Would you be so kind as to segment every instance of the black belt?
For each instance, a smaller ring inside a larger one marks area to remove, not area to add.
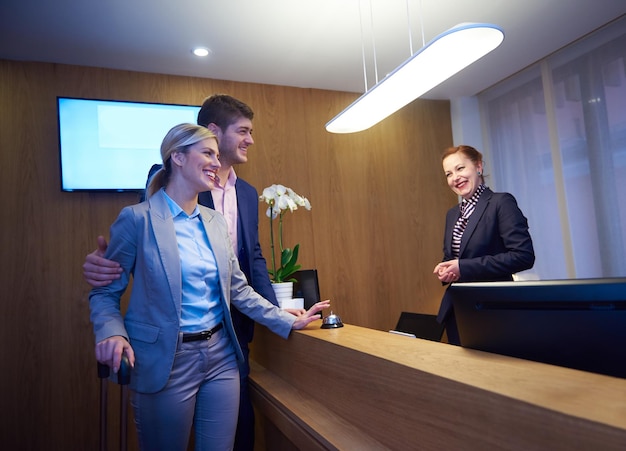
[[[220,323],[210,330],[194,333],[187,333],[183,334],[182,342],[189,342],[203,340],[210,340],[213,334],[217,332],[223,328],[223,323]]]

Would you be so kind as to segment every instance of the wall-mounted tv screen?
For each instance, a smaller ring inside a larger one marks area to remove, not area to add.
[[[144,189],[149,170],[153,164],[161,162],[160,145],[166,133],[174,126],[181,123],[196,123],[199,106],[71,98],[58,96],[57,101],[61,180],[61,191],[140,191]]]

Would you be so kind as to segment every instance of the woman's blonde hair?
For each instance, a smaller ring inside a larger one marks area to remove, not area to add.
[[[178,152],[185,154],[189,151],[189,147],[197,143],[206,139],[217,139],[216,135],[208,129],[202,126],[188,123],[182,123],[171,128],[164,138],[161,145],[160,151],[163,163],[162,168],[153,175],[146,190],[146,198],[148,198],[160,189],[168,184],[172,171],[171,157],[173,153]]]

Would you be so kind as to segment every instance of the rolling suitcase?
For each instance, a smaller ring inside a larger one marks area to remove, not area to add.
[[[120,424],[119,451],[126,451],[127,447],[128,398],[128,385],[130,382],[130,364],[127,356],[123,354],[120,368],[117,374],[118,383],[120,386]],[[100,379],[100,432],[99,439],[100,444],[99,451],[108,451],[107,435],[108,393],[108,385],[110,372],[110,368],[106,365],[98,362],[98,376]]]

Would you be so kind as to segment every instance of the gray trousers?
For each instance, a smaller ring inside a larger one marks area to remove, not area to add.
[[[231,450],[233,446],[238,416],[240,390],[239,371],[233,346],[226,332],[222,329],[213,335],[209,341],[205,340],[183,343],[181,333],[171,374],[166,387],[158,393],[148,394],[134,392],[131,399],[138,435],[140,449],[144,451],[186,451],[193,425],[194,431],[195,450]]]

